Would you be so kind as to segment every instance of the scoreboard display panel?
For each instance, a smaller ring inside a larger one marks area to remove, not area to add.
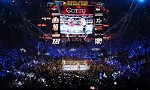
[[[100,2],[94,3],[95,2],[81,1],[55,1],[53,2],[48,2],[47,4],[47,8],[46,10],[48,14],[48,17],[42,17],[43,20],[49,20],[50,22],[50,34],[47,36],[50,36],[52,40],[52,44],[61,44],[61,42],[64,42],[69,40],[80,41],[82,40],[90,42],[89,41],[91,40],[96,41],[96,44],[102,44],[102,42],[103,36],[102,38],[103,30],[103,20],[104,12],[108,10],[104,7],[104,4]]]

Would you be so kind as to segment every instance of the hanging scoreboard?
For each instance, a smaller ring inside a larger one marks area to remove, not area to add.
[[[48,2],[47,5],[48,13],[51,18],[51,24],[52,40],[52,44],[59,44],[62,42],[60,41],[75,40],[79,40],[77,41],[86,40],[94,40],[96,45],[102,44],[103,38],[102,33],[103,35],[103,21],[105,9],[103,3],[99,2],[100,3],[90,3],[87,1],[66,1],[61,2],[57,1],[58,2]]]

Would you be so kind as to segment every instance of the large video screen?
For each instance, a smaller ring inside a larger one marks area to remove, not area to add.
[[[60,23],[60,33],[63,34],[92,34],[93,30],[93,19],[94,17],[91,11],[90,12],[91,7],[89,6],[64,6],[62,7],[61,8]]]
[[[47,9],[46,9],[48,17],[43,18],[43,20],[50,20],[50,27],[51,27],[49,35],[53,36],[52,37],[52,44],[58,44],[68,42],[70,41],[81,42],[85,41],[86,42],[94,41],[95,39],[95,44],[102,44],[102,40],[103,26],[104,20],[106,21],[103,16],[109,11],[105,8],[103,3],[99,2],[93,2],[89,3],[88,1],[63,1],[57,2],[57,1],[55,2],[48,2],[47,5]]]

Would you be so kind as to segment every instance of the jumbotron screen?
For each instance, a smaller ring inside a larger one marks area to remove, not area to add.
[[[64,6],[59,9],[61,9],[60,22],[60,33],[63,34],[92,34],[93,30],[93,19],[92,8],[94,7],[90,6]]]

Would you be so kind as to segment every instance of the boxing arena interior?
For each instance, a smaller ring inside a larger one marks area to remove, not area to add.
[[[150,90],[150,0],[0,0],[0,90]]]

